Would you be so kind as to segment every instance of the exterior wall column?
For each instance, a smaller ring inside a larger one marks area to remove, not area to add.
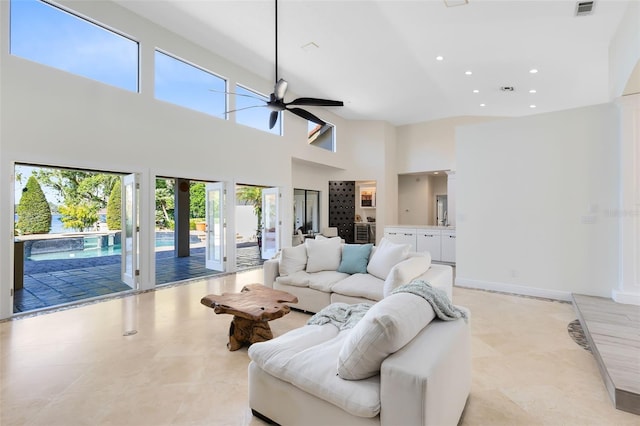
[[[187,179],[176,178],[175,182],[175,186],[174,221],[175,219],[174,239],[175,257],[186,257],[190,256],[190,226],[189,222],[190,202],[190,190],[189,192],[190,181]]]
[[[619,219],[619,281],[617,287],[612,290],[612,299],[620,303],[640,305],[640,94],[624,96],[617,101],[620,108],[620,194],[618,211],[610,212]]]

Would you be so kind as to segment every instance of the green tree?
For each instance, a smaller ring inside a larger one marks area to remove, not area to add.
[[[174,211],[175,207],[174,198],[175,191],[174,190],[174,181],[171,179],[156,179],[156,188],[155,192],[156,206],[156,227],[160,229],[174,229]]]
[[[121,182],[119,178],[113,186],[107,202],[107,214],[106,218],[107,226],[109,230],[121,230]]]
[[[16,209],[18,216],[18,221],[15,228],[22,234],[39,234],[48,233],[51,227],[52,216],[50,208],[43,191],[38,181],[34,176],[30,176],[24,189],[19,203]]]
[[[115,183],[121,179],[118,175],[74,170],[41,168],[33,172],[42,185],[54,190],[66,209],[60,209],[65,227],[76,229],[88,229],[98,221],[97,212],[106,207],[108,198]],[[88,223],[95,214],[96,219],[88,225]]]
[[[262,225],[262,188],[258,187],[248,186],[243,186],[238,189],[236,195],[238,200],[245,203],[245,205],[252,205],[254,209],[254,212],[257,217],[257,224],[256,231],[259,236],[261,231]]]
[[[206,213],[205,197],[206,191],[205,184],[197,182],[191,182],[190,189],[190,218],[204,218]]]
[[[79,231],[85,231],[90,229],[97,223],[99,219],[96,208],[87,204],[79,205],[74,206],[64,205],[59,207],[59,211],[61,215],[61,220],[65,228],[70,228]]]

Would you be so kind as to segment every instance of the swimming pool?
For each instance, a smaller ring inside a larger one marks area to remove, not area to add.
[[[43,253],[32,254],[24,259],[34,261],[53,260],[82,259],[97,257],[119,255],[121,254],[121,243],[105,246],[100,246],[99,240],[100,236],[88,235],[83,237],[84,243],[84,249],[80,250],[66,250]],[[174,232],[161,231],[156,233],[155,245],[156,249],[166,249],[174,247]],[[198,236],[192,234],[190,237],[190,243],[192,247],[202,243]]]

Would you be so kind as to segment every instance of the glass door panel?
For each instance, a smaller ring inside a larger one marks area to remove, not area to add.
[[[206,268],[218,271],[224,271],[224,185],[221,181],[217,183],[208,183],[206,186],[206,237],[205,264]]]
[[[133,289],[137,289],[137,277],[139,273],[138,254],[139,223],[138,210],[138,185],[135,173],[122,177],[122,183],[121,246],[122,265],[121,270],[121,280]]]
[[[279,192],[279,188],[268,188],[262,190],[262,217],[263,221],[262,232],[262,259],[270,259],[277,253],[280,247],[279,240]]]

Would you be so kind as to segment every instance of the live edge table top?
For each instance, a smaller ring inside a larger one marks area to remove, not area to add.
[[[260,284],[252,284],[244,286],[240,293],[224,293],[220,295],[211,294],[206,296],[201,299],[202,304],[213,309],[216,314],[228,314],[254,321],[268,321],[279,318],[290,312],[290,307],[284,303],[298,303],[297,297],[286,292],[272,289]]]

